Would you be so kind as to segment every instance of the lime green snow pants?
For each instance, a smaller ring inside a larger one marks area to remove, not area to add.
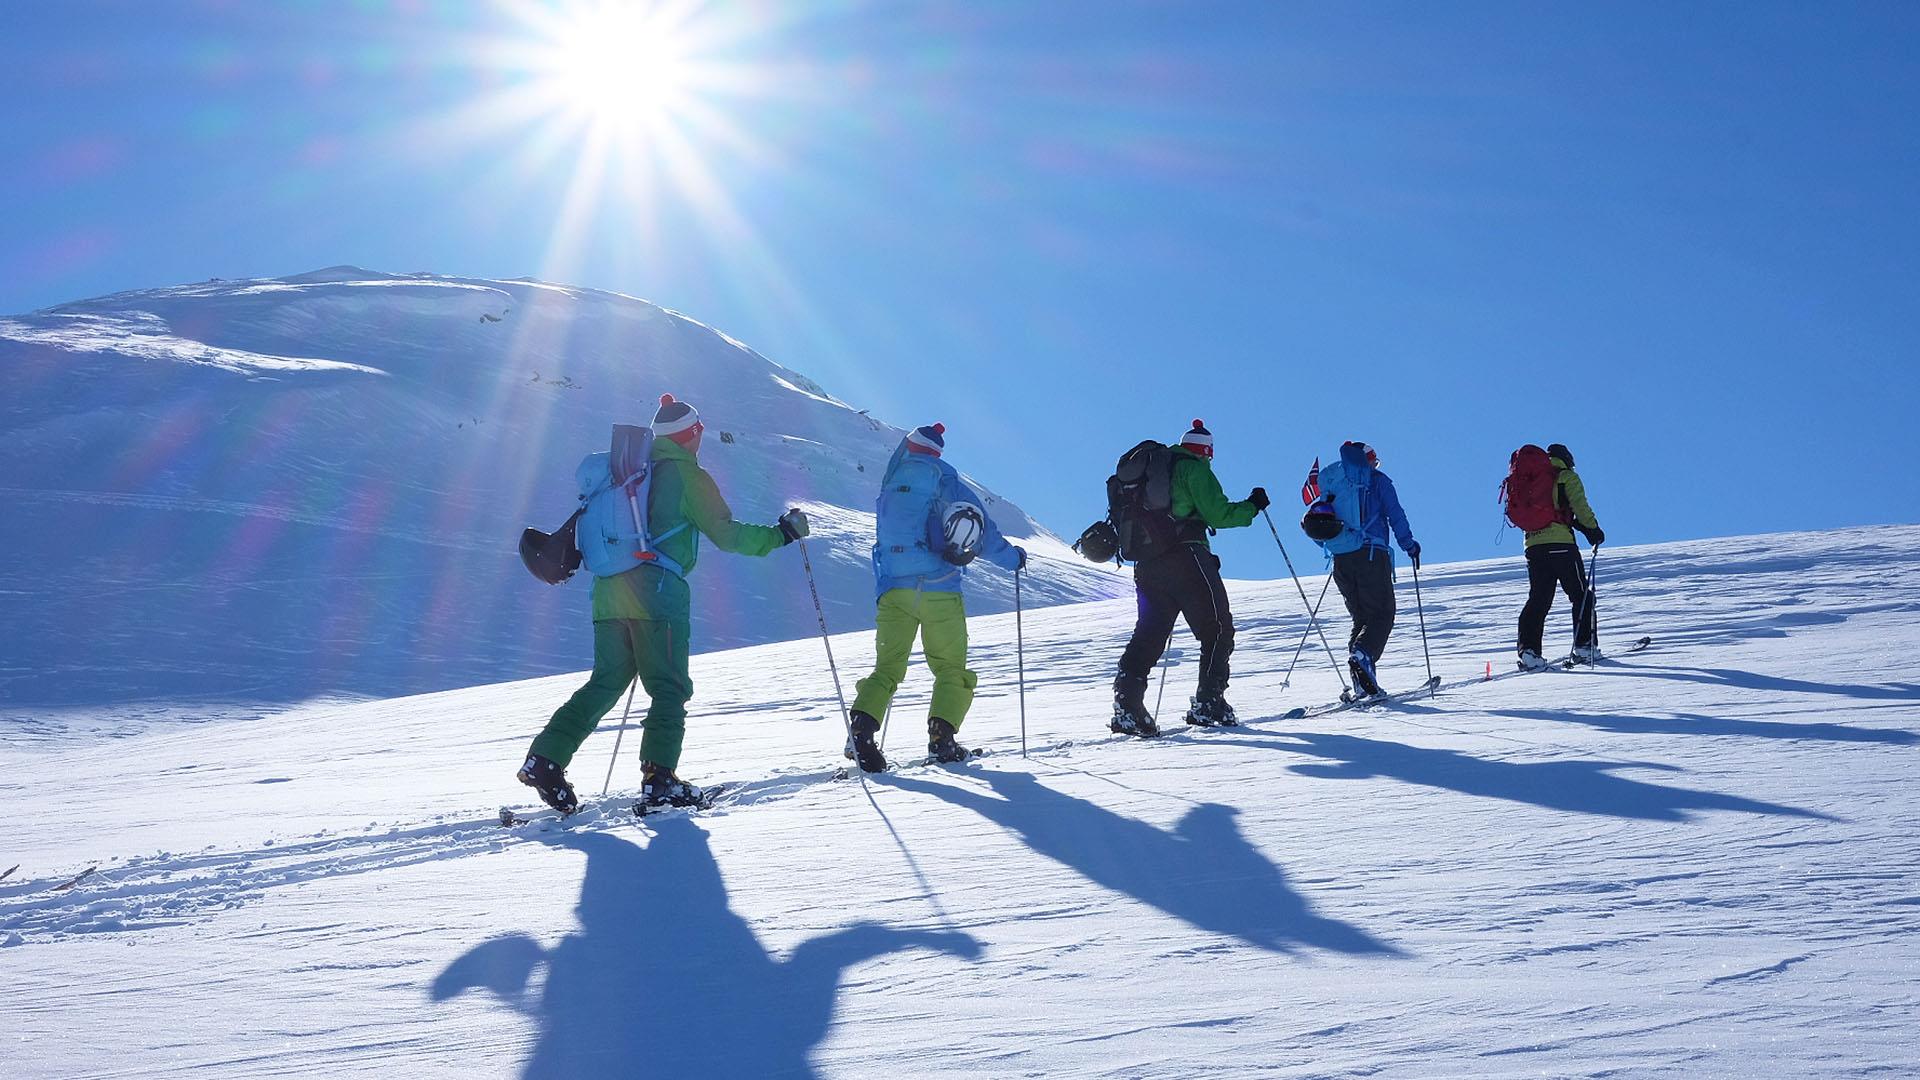
[[[854,708],[876,718],[883,717],[904,675],[917,634],[921,637],[924,653],[935,680],[929,716],[943,719],[958,730],[973,700],[978,674],[966,668],[967,626],[963,598],[960,593],[894,589],[879,596],[876,620],[876,665],[873,674],[857,683]]]
[[[565,767],[602,718],[616,705],[636,676],[649,698],[640,750],[642,760],[674,770],[680,758],[685,730],[686,704],[693,692],[689,671],[688,623],[678,620],[611,619],[594,621],[594,666],[590,679],[557,710],[529,750]]]

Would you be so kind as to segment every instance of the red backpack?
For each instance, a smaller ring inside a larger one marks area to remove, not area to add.
[[[1537,445],[1527,444],[1515,451],[1510,458],[1510,471],[1500,488],[1500,498],[1505,504],[1505,516],[1515,527],[1531,532],[1572,521],[1571,509],[1556,505],[1555,491],[1560,473],[1546,451]]]

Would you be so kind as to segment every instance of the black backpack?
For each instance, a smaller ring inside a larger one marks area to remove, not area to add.
[[[1117,535],[1120,557],[1138,563],[1176,549],[1188,537],[1171,513],[1172,474],[1176,456],[1172,447],[1147,439],[1129,450],[1118,461],[1115,472],[1107,481],[1108,517]]]

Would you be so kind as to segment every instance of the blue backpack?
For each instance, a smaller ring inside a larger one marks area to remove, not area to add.
[[[614,425],[611,451],[589,455],[576,470],[582,508],[574,530],[582,564],[597,577],[612,577],[644,565],[654,565],[684,578],[683,566],[656,550],[659,542],[687,528],[685,521],[655,536],[649,528],[651,490],[658,466],[651,458],[653,434],[650,428],[627,425]]]
[[[1372,469],[1365,470],[1356,478],[1354,469],[1344,462],[1335,462],[1325,467],[1320,474],[1321,499],[1315,504],[1315,509],[1329,508],[1342,526],[1339,532],[1320,543],[1329,555],[1337,555],[1359,550],[1364,545],[1367,519],[1372,512]]]
[[[938,507],[943,478],[938,463],[922,455],[905,452],[884,477],[876,506],[876,528],[875,561],[885,576],[899,578],[943,574],[947,566],[932,541],[932,530],[938,526]]]

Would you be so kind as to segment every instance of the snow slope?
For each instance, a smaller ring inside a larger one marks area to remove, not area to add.
[[[10,1077],[323,1076],[956,1076],[1235,1077],[1908,1076],[1920,1074],[1920,806],[1912,794],[1920,721],[1920,528],[1901,527],[1602,551],[1603,637],[1655,636],[1652,649],[1593,670],[1500,677],[1525,577],[1518,558],[1426,569],[1422,583],[1440,697],[1392,708],[1279,719],[1338,692],[1324,654],[1309,651],[1283,683],[1304,622],[1291,582],[1232,585],[1240,629],[1233,697],[1249,725],[1138,744],[1105,735],[1108,672],[1131,619],[1126,601],[1051,608],[1024,619],[1029,757],[1020,757],[1013,619],[974,619],[983,693],[962,737],[993,752],[971,766],[834,782],[841,728],[818,639],[701,655],[685,776],[739,785],[727,809],[636,822],[618,811],[639,780],[629,732],[610,796],[571,827],[493,825],[499,804],[529,805],[510,775],[526,740],[580,677],[568,675],[386,701],[306,706],[253,723],[172,724],[127,737],[16,739],[0,772],[1,867],[22,864],[0,887],[0,1074]],[[1424,678],[1413,597],[1402,582],[1403,619],[1382,669],[1390,686]],[[930,685],[917,666],[894,713],[893,751],[912,748]],[[617,735],[609,719],[573,769],[584,790],[597,792]],[[844,679],[871,660],[867,634],[835,639]],[[1176,718],[1192,666],[1174,664],[1162,715]],[[1565,608],[1550,623],[1550,646],[1566,644]]]
[[[663,391],[695,403],[710,428],[702,456],[741,519],[769,523],[790,504],[814,513],[816,567],[833,626],[870,626],[872,511],[881,469],[903,434],[716,330],[633,297],[529,281],[478,280],[336,268],[282,279],[226,281],[125,293],[0,320],[0,439],[8,453],[0,494],[0,595],[9,636],[0,657],[0,717],[48,719],[47,705],[153,702],[166,696],[288,703],[315,694],[400,694],[566,670],[591,652],[585,580],[554,590],[521,568],[515,546],[524,525],[554,529],[574,507],[574,468],[585,454],[607,448],[612,422],[648,422]],[[696,641],[702,649],[789,639],[816,633],[816,618],[792,553],[755,561],[707,552],[697,572]],[[1035,553],[1025,599],[1035,605],[1117,595],[1116,576],[1079,559],[1015,505],[985,490],[990,513]],[[1011,610],[1011,578],[990,570],[977,574],[976,609]],[[950,455],[964,468],[968,434],[955,431]]]

